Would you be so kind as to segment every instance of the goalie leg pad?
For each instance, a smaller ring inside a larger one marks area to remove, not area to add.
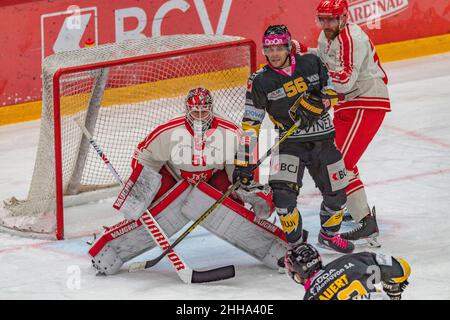
[[[140,220],[137,221],[126,219],[105,231],[100,238],[95,241],[89,251],[89,254],[92,258],[93,267],[103,274],[110,275],[118,273],[122,265],[126,262],[156,246],[152,238]],[[189,193],[192,187],[185,181],[180,181],[170,190],[151,206],[150,211],[160,226],[169,237],[176,233],[188,223],[189,219],[180,214],[181,208],[185,199]]]
[[[138,220],[143,212],[145,211],[153,200],[161,185],[161,180],[162,176],[149,167],[138,164],[136,168],[133,171],[129,178],[124,184],[122,189],[113,205],[114,208],[122,213],[124,217],[129,219]]]
[[[228,198],[200,224],[206,229],[217,236],[261,261],[270,268],[277,269],[277,260],[285,254],[287,250],[287,244],[286,239],[282,230],[268,221],[260,219],[253,213],[232,199]],[[194,221],[198,219],[210,206],[222,196],[220,192],[209,185],[205,183],[200,183],[190,193],[181,211],[186,217]]]

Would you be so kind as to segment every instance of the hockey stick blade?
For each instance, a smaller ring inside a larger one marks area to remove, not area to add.
[[[235,276],[235,269],[233,265],[230,265],[206,271],[198,271],[194,270],[193,269],[191,282],[194,283],[201,283],[224,280],[231,278]]]

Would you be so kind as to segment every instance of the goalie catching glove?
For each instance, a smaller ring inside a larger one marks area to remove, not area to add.
[[[310,127],[316,123],[319,118],[335,105],[337,101],[342,100],[341,96],[333,90],[329,89],[318,94],[316,93],[305,93],[298,98],[294,103],[289,112],[291,118],[295,121],[301,120],[301,125],[300,123],[299,129],[304,129]]]
[[[275,209],[272,200],[272,191],[269,185],[262,185],[257,183],[253,183],[248,186],[244,186],[237,189],[235,193],[240,200],[251,205],[253,213],[260,219],[268,219],[274,210]]]

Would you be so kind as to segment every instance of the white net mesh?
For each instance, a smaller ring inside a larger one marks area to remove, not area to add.
[[[203,86],[212,92],[215,110],[227,116],[238,125],[241,119],[245,100],[246,81],[251,71],[250,45],[222,46],[223,43],[234,43],[243,38],[226,36],[190,35],[156,37],[55,54],[43,61],[43,106],[38,153],[27,200],[8,199],[0,210],[0,225],[19,230],[50,234],[55,232],[55,211],[57,199],[55,193],[55,144],[53,110],[59,103],[61,124],[62,177],[65,205],[81,203],[114,195],[117,191],[117,183],[82,134],[80,129],[73,120],[80,119],[92,134],[115,168],[124,179],[131,173],[131,157],[137,144],[156,127],[184,110],[184,100],[188,91],[195,86]],[[61,75],[59,83],[54,83],[54,75],[60,69],[74,68]],[[213,44],[207,51],[196,52],[189,48],[201,47]],[[53,89],[59,85],[60,96],[53,102]],[[166,57],[157,58],[148,54],[173,52]],[[189,49],[178,53],[171,51]]]

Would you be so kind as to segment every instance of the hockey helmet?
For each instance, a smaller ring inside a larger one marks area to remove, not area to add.
[[[317,250],[310,244],[306,243],[302,243],[295,248],[288,250],[284,258],[285,265],[288,275],[295,281],[300,284],[303,284],[310,278],[318,271],[322,268],[322,262],[321,257]]]
[[[291,35],[288,29],[285,25],[270,25],[264,33],[262,41],[263,50],[268,47],[278,45],[286,45],[290,53],[292,48]]]
[[[342,15],[346,15],[348,12],[348,5],[347,0],[322,0],[319,4],[316,10],[317,10],[317,15],[318,17],[329,18],[334,18]]]
[[[203,132],[209,129],[213,120],[213,99],[210,91],[202,87],[198,87],[190,90],[185,100],[186,112],[186,117],[188,122],[194,130],[195,123],[201,123],[202,129]]]

